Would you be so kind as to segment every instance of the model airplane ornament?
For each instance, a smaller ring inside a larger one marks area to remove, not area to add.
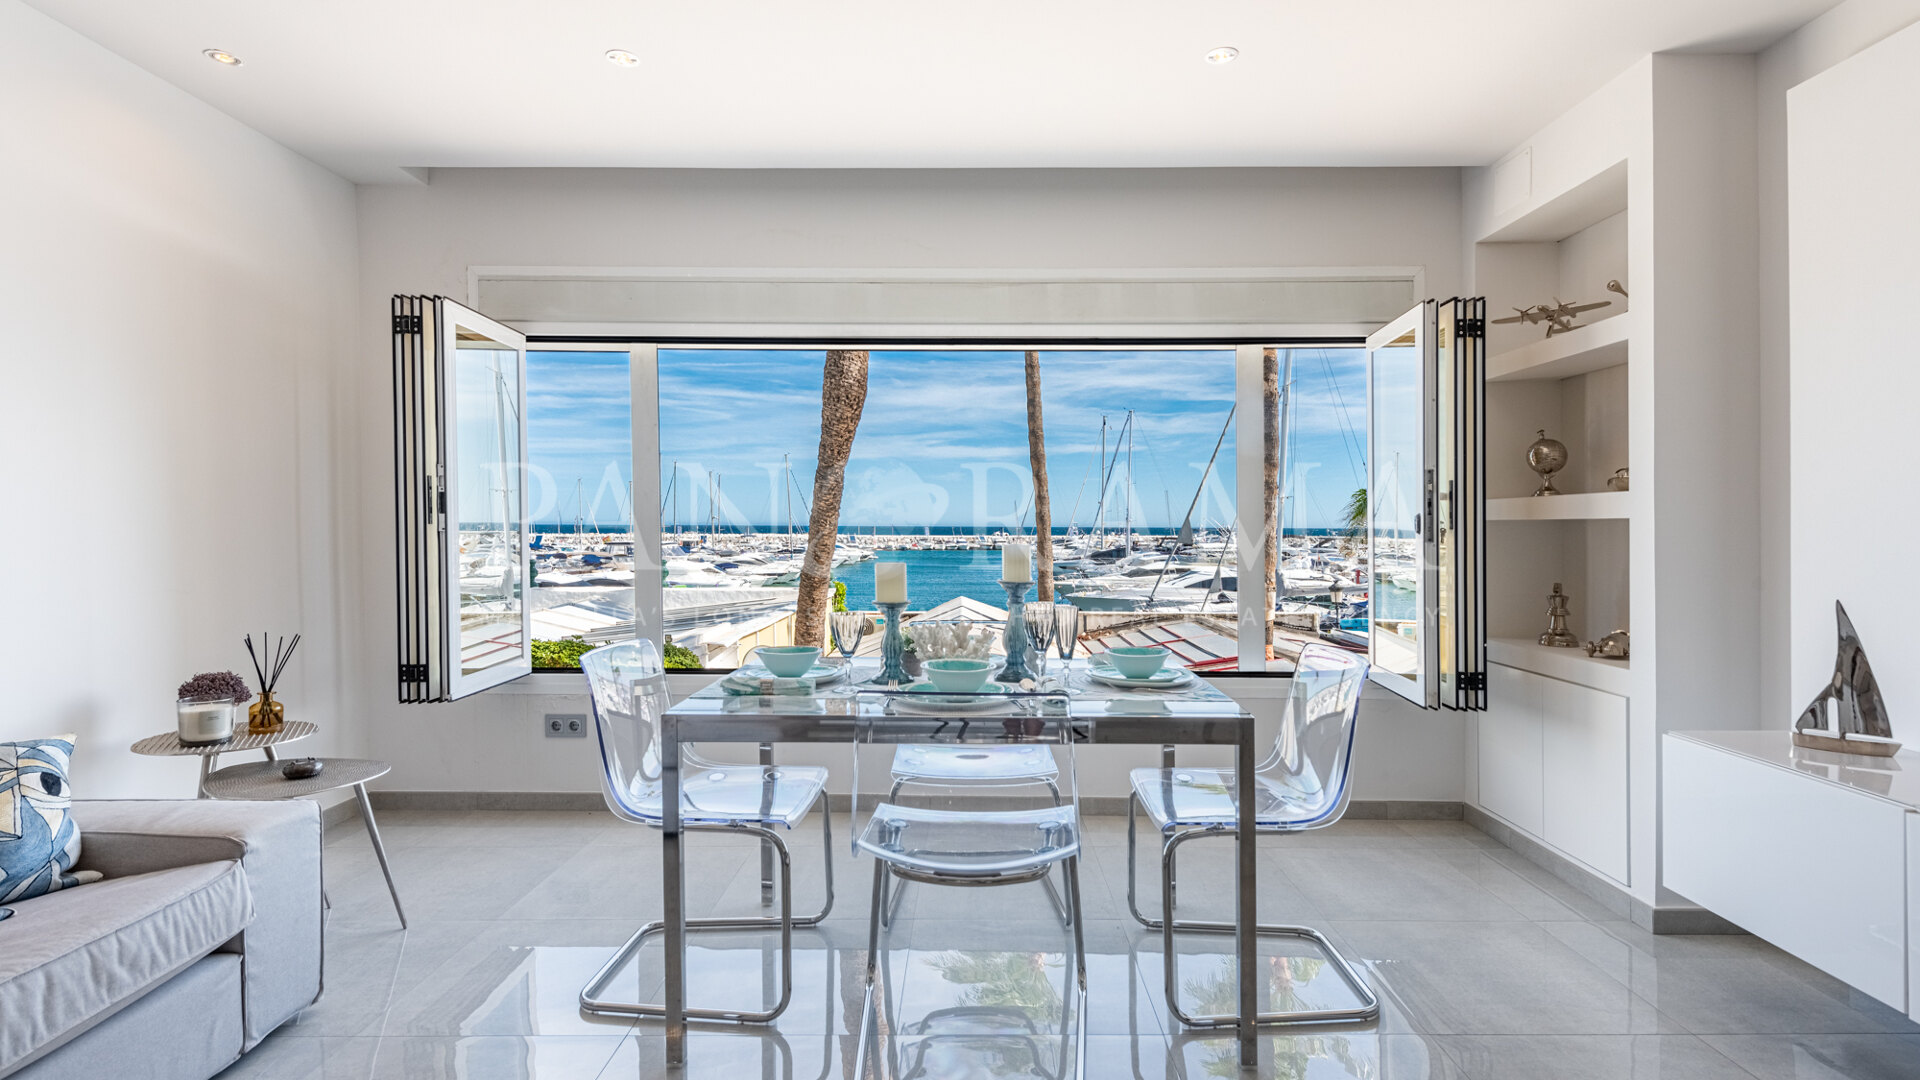
[[[1876,757],[1892,757],[1902,746],[1893,740],[1886,708],[1860,640],[1842,604],[1837,601],[1838,647],[1835,670],[1831,682],[1809,705],[1797,721],[1793,735],[1795,746]]]
[[[1611,300],[1585,304],[1571,304],[1555,298],[1552,304],[1537,304],[1527,308],[1515,308],[1516,315],[1492,320],[1495,324],[1507,324],[1524,322],[1530,325],[1545,323],[1547,327],[1546,336],[1549,337],[1575,329],[1574,320],[1581,314],[1611,305]]]

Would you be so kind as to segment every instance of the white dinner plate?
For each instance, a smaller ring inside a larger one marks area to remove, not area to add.
[[[1190,670],[1178,667],[1166,669],[1147,679],[1136,679],[1123,676],[1113,669],[1095,662],[1088,669],[1089,677],[1106,685],[1130,689],[1169,689],[1183,687],[1192,682],[1194,677]]]
[[[823,684],[845,677],[848,668],[843,665],[818,662],[801,677],[811,678],[817,684]],[[750,663],[735,670],[732,675],[746,681],[757,682],[758,680],[775,677],[771,671],[759,663]]]
[[[939,693],[930,682],[917,682],[906,688],[906,693],[892,699],[897,710],[932,715],[985,712],[1008,707],[1006,696],[1011,689],[1001,684],[989,683],[976,693],[949,696]]]

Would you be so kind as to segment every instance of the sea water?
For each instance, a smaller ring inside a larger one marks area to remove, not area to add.
[[[956,597],[965,596],[994,607],[1006,608],[1006,593],[999,584],[1001,553],[995,550],[910,550],[879,551],[875,560],[846,565],[834,570],[834,579],[847,583],[847,606],[852,610],[873,610],[874,580],[873,562],[894,562],[907,564],[909,602],[913,610],[927,610]]]
[[[1006,607],[1006,592],[999,582],[1001,555],[997,550],[909,550],[879,551],[876,560],[845,565],[833,571],[835,580],[846,582],[848,609],[872,611],[874,584],[873,561],[906,563],[908,570],[908,594],[912,610],[923,611],[961,595],[994,607]],[[1370,592],[1381,619],[1410,619],[1416,615],[1415,592],[1384,582]]]

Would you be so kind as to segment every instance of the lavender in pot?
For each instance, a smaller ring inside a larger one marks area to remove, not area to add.
[[[232,737],[239,707],[250,701],[254,695],[238,674],[223,671],[197,674],[179,686],[177,694],[177,720],[180,743],[189,746],[211,745],[226,742]]]

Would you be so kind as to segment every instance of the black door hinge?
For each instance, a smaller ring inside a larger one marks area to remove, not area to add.
[[[1485,336],[1485,320],[1480,318],[1467,318],[1459,321],[1457,325],[1457,332],[1459,337],[1480,338]]]
[[[1487,688],[1487,674],[1483,672],[1464,672],[1459,675],[1460,686],[1463,691],[1470,692],[1484,692]]]
[[[421,318],[418,314],[393,315],[393,332],[397,334],[417,334],[421,332]]]
[[[403,664],[399,665],[400,681],[405,682],[412,682],[425,681],[427,677],[427,668],[425,664]]]

